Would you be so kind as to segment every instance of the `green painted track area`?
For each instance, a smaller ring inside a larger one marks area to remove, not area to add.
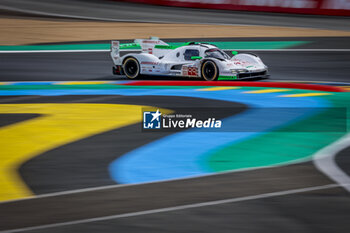
[[[207,42],[213,44],[214,44],[220,48],[226,50],[235,50],[252,49],[256,50],[271,49],[284,49],[305,44],[310,43],[310,41],[253,41],[235,42],[226,41],[222,42]],[[32,45],[10,46],[0,46],[0,51],[47,51],[68,50],[79,51],[83,50],[92,51],[109,51],[110,47],[110,43],[102,43],[100,44],[73,44],[51,45]],[[138,50],[142,48],[137,44],[131,43],[133,44],[121,44],[120,47],[121,50]],[[186,42],[169,42],[168,44],[172,46],[179,46]]]
[[[312,159],[313,154],[336,141],[341,137],[345,135],[350,129],[349,125],[350,119],[348,111],[350,106],[350,93],[345,92],[343,93],[334,93],[330,95],[319,97],[317,98],[323,98],[329,102],[333,108],[345,108],[346,115],[344,116],[347,120],[338,119],[336,115],[330,118],[334,113],[334,109],[327,109],[323,112],[317,115],[275,131],[267,133],[243,142],[232,144],[206,155],[207,160],[202,162],[203,166],[207,167],[214,172],[220,172],[232,170],[255,168],[267,166],[273,166],[287,164],[300,161],[304,161]],[[345,127],[344,131],[335,132],[327,130],[338,124],[339,128]],[[294,90],[295,93],[305,93],[305,91],[298,90]],[[341,127],[339,124],[343,124]]]

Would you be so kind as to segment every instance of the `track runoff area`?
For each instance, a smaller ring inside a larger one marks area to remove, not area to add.
[[[236,229],[243,232],[317,231],[322,232],[346,232],[350,230],[348,222],[349,208],[350,172],[348,154],[350,141],[348,131],[349,84],[345,82],[346,76],[320,81],[316,78],[327,79],[322,74],[313,76],[308,80],[290,81],[288,76],[278,75],[269,81],[248,82],[232,81],[207,82],[190,80],[177,81],[160,79],[131,81],[116,76],[96,76],[94,80],[61,81],[59,76],[54,82],[48,70],[36,67],[45,73],[47,79],[35,82],[3,80],[0,84],[0,129],[2,154],[0,200],[1,232],[113,232],[117,231],[140,232],[188,231],[215,232]],[[266,49],[270,43],[269,54],[285,52],[297,57],[299,53],[312,54],[318,59],[347,56],[348,50],[339,43],[326,48],[327,39],[268,41],[264,40],[243,42],[227,40],[218,45],[229,51],[235,47],[237,51]],[[38,59],[44,63],[54,59],[84,55],[103,66],[109,62],[103,43],[2,48],[9,58],[8,68],[12,66],[11,59]],[[212,117],[233,128],[214,132],[204,129],[189,129],[153,131],[149,132],[142,130],[144,109],[153,113],[189,115],[207,117],[203,112],[213,112],[217,109]],[[28,70],[27,74],[7,69],[4,73],[18,80],[27,75],[34,76],[37,70]],[[65,63],[68,68],[61,71],[66,76],[75,70]],[[300,57],[301,67],[313,66]]]

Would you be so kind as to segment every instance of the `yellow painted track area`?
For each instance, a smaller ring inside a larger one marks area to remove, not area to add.
[[[246,91],[244,93],[258,94],[263,93],[269,93],[282,92],[291,91],[288,89],[262,89],[262,90]]]
[[[146,106],[115,104],[94,104],[80,103],[50,104],[0,104],[0,114],[34,114],[42,114],[42,116],[29,120],[10,125],[0,128],[0,146],[1,150],[0,171],[0,201],[22,198],[32,196],[31,192],[22,181],[17,172],[18,167],[27,160],[44,152],[71,142],[100,133],[116,128],[123,127],[141,121],[141,109]]]
[[[297,94],[283,95],[279,97],[307,97],[318,96],[331,95],[331,93],[303,93],[301,94]]]
[[[197,91],[219,91],[226,90],[239,89],[239,87],[208,87],[210,88],[205,88],[197,89]]]

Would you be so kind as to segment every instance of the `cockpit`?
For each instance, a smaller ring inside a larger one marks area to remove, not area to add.
[[[217,48],[211,48],[213,49],[209,49],[205,51],[206,58],[207,57],[213,57],[219,59],[230,59],[230,58],[226,53],[221,50]]]

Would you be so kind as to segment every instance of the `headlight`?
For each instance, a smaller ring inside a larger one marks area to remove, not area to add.
[[[244,73],[249,71],[246,69],[231,69],[231,72],[234,73]]]

